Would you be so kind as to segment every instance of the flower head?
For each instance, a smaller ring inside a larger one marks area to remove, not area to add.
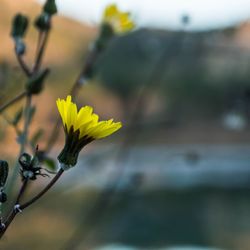
[[[106,23],[110,25],[113,29],[115,33],[122,33],[127,32],[131,30],[135,27],[135,24],[130,17],[130,13],[120,11],[115,4],[111,4],[106,7],[103,14],[103,23]]]
[[[99,121],[99,116],[93,113],[93,108],[89,106],[82,107],[78,112],[76,104],[71,101],[71,96],[67,96],[66,100],[58,99],[56,103],[63,122],[65,134],[66,135],[65,144],[64,148],[58,157],[60,163],[68,167],[74,166],[77,162],[78,155],[82,148],[89,143],[94,140],[103,138],[110,135],[122,127],[121,122],[113,122],[113,118],[107,121]]]

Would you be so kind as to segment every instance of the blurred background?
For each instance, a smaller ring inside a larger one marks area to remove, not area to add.
[[[132,250],[141,249],[198,250],[232,249],[241,250],[250,249],[250,54],[250,1],[202,1],[194,0],[184,1],[139,0],[135,1],[115,1],[123,11],[130,11],[137,25],[134,31],[113,38],[94,64],[93,76],[79,91],[77,101],[78,105],[92,105],[104,120],[111,117],[124,123],[123,129],[109,138],[92,143],[81,153],[80,161],[76,167],[66,172],[57,185],[44,197],[18,217],[11,226],[2,243],[1,249],[63,249]],[[55,100],[59,97],[64,98],[73,84],[82,68],[89,48],[97,35],[103,9],[111,2],[105,0],[79,1],[57,0],[59,14],[53,20],[53,27],[43,63],[52,70],[42,94],[34,98],[37,109],[30,132],[30,137],[42,128],[43,133],[38,146],[42,149],[57,118]],[[12,1],[0,0],[0,105],[18,94],[23,89],[25,78],[16,60],[10,35],[12,17],[18,12],[29,15],[31,21],[39,14],[43,1],[27,0]],[[22,102],[2,113],[0,119],[0,157],[14,163],[19,150],[15,131],[6,120],[12,118]],[[25,39],[28,47],[26,61],[32,62],[35,52],[37,33],[31,26]],[[32,186],[27,195],[34,193],[48,182],[49,178],[39,178]],[[61,135],[50,156],[56,158],[64,143],[63,131],[60,127]]]

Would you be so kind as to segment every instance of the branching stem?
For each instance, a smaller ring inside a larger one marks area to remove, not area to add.
[[[4,234],[15,217],[18,213],[31,205],[43,196],[57,181],[63,173],[64,171],[61,167],[60,169],[54,177],[43,190],[30,200],[25,203],[21,205],[20,206],[17,202],[15,205],[19,205],[18,209],[17,210],[15,206],[9,215],[4,223],[5,226],[1,228],[0,233],[0,240]],[[25,185],[28,183],[22,185],[23,189],[25,189]],[[20,198],[20,197],[16,200],[18,201]],[[21,189],[20,192],[19,194],[21,193]],[[21,197],[22,195],[22,194],[20,195]],[[22,192],[23,194],[23,190]]]

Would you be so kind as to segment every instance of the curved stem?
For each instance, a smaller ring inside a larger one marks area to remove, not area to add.
[[[63,173],[64,171],[61,167],[60,169],[54,177],[43,190],[30,200],[27,202],[21,205],[20,205],[18,209],[15,206],[14,208],[11,212],[8,217],[4,223],[5,227],[0,230],[0,240],[4,234],[7,230],[9,226],[15,217],[18,213],[26,208],[35,202],[43,196],[57,181]],[[20,204],[15,204],[18,205]]]
[[[64,171],[61,167],[60,169],[54,177],[44,189],[34,197],[32,199],[25,203],[20,206],[21,211],[22,210],[26,208],[32,204],[44,195],[57,181],[63,173]]]
[[[1,113],[14,104],[20,100],[25,97],[26,93],[26,91],[25,91],[21,93],[11,100],[7,102],[7,103],[0,107],[0,113]]]
[[[26,75],[28,77],[32,76],[31,75],[30,69],[28,67],[25,62],[24,63],[23,57],[17,54],[16,55],[16,56],[20,66]]]

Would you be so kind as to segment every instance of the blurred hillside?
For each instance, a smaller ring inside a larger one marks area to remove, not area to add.
[[[96,34],[96,29],[59,15],[54,16],[52,23],[52,31],[50,35],[48,45],[43,62],[45,67],[51,67],[51,73],[46,83],[45,90],[39,98],[34,98],[34,102],[39,105],[34,121],[34,131],[38,126],[45,128],[57,118],[53,115],[56,111],[55,100],[59,96],[65,96],[67,91],[73,83],[82,67],[88,46]],[[29,66],[32,66],[36,50],[38,34],[33,25],[35,19],[41,12],[41,6],[34,0],[11,1],[5,0],[1,0],[0,19],[0,35],[1,39],[0,58],[0,98],[1,96],[0,105],[12,98],[22,90],[26,80],[16,60],[14,50],[14,45],[10,35],[12,19],[18,13],[26,14],[29,18],[30,24],[25,39],[27,47],[27,53],[25,56],[25,60]],[[1,119],[0,125],[1,129],[0,138],[4,138],[15,143],[15,134],[13,129],[7,125],[4,119]],[[21,103],[18,105],[8,110],[7,115],[11,118],[19,107]],[[9,148],[14,147],[11,142]]]
[[[59,15],[53,19],[53,31],[51,34],[50,41],[45,59],[45,63],[60,65],[65,67],[65,64],[70,65],[73,61],[75,64],[77,59],[79,63],[79,51],[83,59],[83,53],[87,48],[89,43],[95,35],[96,32],[94,28]],[[13,50],[13,43],[10,36],[11,25],[12,19],[16,13],[20,13],[28,15],[30,18],[30,28],[27,33],[26,39],[28,48],[27,53],[28,60],[33,60],[32,56],[36,48],[36,44],[37,34],[33,25],[34,19],[41,11],[41,6],[34,0],[11,1],[5,0],[1,0],[0,30],[1,41],[0,62],[5,61],[15,63],[15,60]]]
[[[214,141],[246,142],[250,140],[249,125],[250,90],[250,64],[250,23],[245,23],[239,26],[221,30],[194,33],[190,32],[177,32],[165,30],[139,29],[126,35],[114,38],[96,63],[94,80],[79,93],[79,103],[92,105],[99,114],[105,118],[111,116],[129,123],[127,118],[134,109],[140,108],[144,118],[140,120],[145,129],[144,139],[173,142],[193,142],[194,138],[197,142]],[[39,103],[37,115],[34,120],[34,127],[49,127],[55,120],[55,99],[59,96],[63,97],[73,84],[83,65],[88,47],[97,34],[97,29],[58,15],[53,20],[53,27],[44,60],[44,65],[51,68],[51,73],[46,84],[45,90],[39,98],[34,98],[35,103]],[[32,0],[26,0],[15,2],[1,0],[0,29],[1,42],[0,59],[0,69],[1,103],[20,92],[25,80],[15,58],[13,50],[13,43],[10,37],[11,20],[16,13],[20,12],[29,15],[31,23],[40,12],[41,6]],[[31,24],[26,39],[28,45],[26,60],[30,66],[36,47],[37,33]],[[138,96],[143,96],[144,101],[143,108],[137,106]],[[237,133],[226,132],[224,128],[235,129]],[[12,117],[16,108],[8,110]],[[4,131],[3,135],[11,133]]]
[[[210,119],[208,115],[217,115],[234,108],[244,109],[244,113],[249,103],[250,86],[249,82],[250,76],[249,70],[250,66],[249,62],[250,56],[250,23],[245,23],[238,27],[234,27],[223,30],[196,33],[176,32],[161,30],[153,30],[145,29],[136,31],[124,37],[120,37],[114,40],[104,54],[97,65],[97,72],[106,85],[122,97],[126,99],[130,97],[137,88],[147,85],[150,92],[158,92],[167,109],[174,113],[181,113],[181,116],[192,113],[194,116],[203,114]]]

